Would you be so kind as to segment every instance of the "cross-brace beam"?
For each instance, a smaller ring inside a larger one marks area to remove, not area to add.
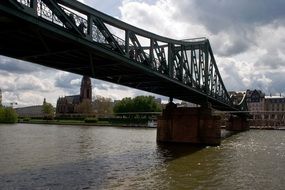
[[[52,11],[56,16],[64,25],[65,26],[70,30],[75,33],[83,37],[85,37],[84,33],[78,28],[76,24],[73,16],[71,12],[70,15],[67,15],[58,4],[55,0],[42,0],[48,7],[48,8],[52,10]]]

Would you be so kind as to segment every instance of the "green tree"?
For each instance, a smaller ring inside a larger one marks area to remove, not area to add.
[[[133,99],[129,98],[125,98],[123,99],[114,106],[114,113],[126,113],[125,115],[130,112],[134,113],[135,112],[160,112],[161,110],[161,106],[156,102],[154,97],[152,96],[138,96]]]
[[[4,123],[5,116],[5,112],[4,107],[0,107],[0,123]]]
[[[44,101],[43,105],[42,110],[44,114],[44,119],[49,120],[55,119],[54,118],[55,108],[52,106],[53,105]]]
[[[161,110],[161,106],[156,102],[154,97],[152,96],[138,96],[133,99],[134,109],[135,109],[134,112],[160,112]]]
[[[94,103],[94,106],[96,110],[97,115],[98,114],[112,114],[113,112],[113,104],[110,98],[106,98],[101,96],[96,96]]]
[[[8,108],[0,107],[0,123],[16,123],[18,119],[18,118],[17,114],[13,108]]]
[[[85,99],[77,106],[76,111],[77,113],[88,114],[92,114],[93,112],[93,110],[92,105],[90,100],[86,99]]]
[[[120,101],[115,104],[114,109],[113,108],[114,113],[122,113],[133,112],[133,103],[132,99],[127,97],[128,98],[124,98]]]

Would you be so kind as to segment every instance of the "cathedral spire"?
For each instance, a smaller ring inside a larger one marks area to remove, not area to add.
[[[81,83],[80,96],[80,100],[83,101],[81,100],[87,99],[91,101],[92,99],[92,90],[91,79],[87,76],[83,76]]]

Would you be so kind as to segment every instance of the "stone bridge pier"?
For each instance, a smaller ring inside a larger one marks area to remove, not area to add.
[[[211,145],[213,146],[220,145],[221,141],[220,117],[212,114],[212,110],[210,106],[202,107],[196,107],[192,108],[186,107],[178,107],[172,102],[170,102],[163,111],[163,115],[158,118],[157,137],[157,141],[160,142],[188,143],[194,144],[205,145]]]
[[[226,128],[226,130],[231,131],[244,131],[249,130],[249,122],[248,122],[247,118],[248,117],[242,116],[231,115],[228,121]]]

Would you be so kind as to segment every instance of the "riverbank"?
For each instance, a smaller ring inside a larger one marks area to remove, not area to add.
[[[46,120],[36,119],[32,119],[28,121],[19,120],[18,123],[29,124],[38,124],[57,125],[69,125],[88,126],[104,126],[109,127],[107,126],[114,127],[149,127],[147,123],[136,124],[127,122],[114,122],[104,121],[90,122],[86,122],[83,120]],[[276,127],[272,126],[250,126],[250,129],[259,130],[285,130],[285,126]],[[225,129],[225,126],[221,126],[221,129]],[[152,126],[150,127],[152,128],[157,128]]]
[[[39,120],[20,121],[17,123],[30,124],[42,124],[59,125],[74,125],[91,126],[95,125],[98,126],[119,126],[122,124],[112,124],[108,122],[98,122],[86,123],[85,121],[77,120],[41,120],[37,119]]]
[[[285,130],[285,126],[250,126],[250,129],[267,130]]]
[[[26,124],[37,124],[56,125],[69,125],[88,126],[104,126],[109,127],[107,126],[114,127],[148,127],[148,124],[136,124],[125,122],[115,122],[117,123],[105,121],[90,122],[86,122],[83,120],[47,120],[35,119],[31,119],[33,120],[25,121],[21,120],[17,122],[19,123]]]

